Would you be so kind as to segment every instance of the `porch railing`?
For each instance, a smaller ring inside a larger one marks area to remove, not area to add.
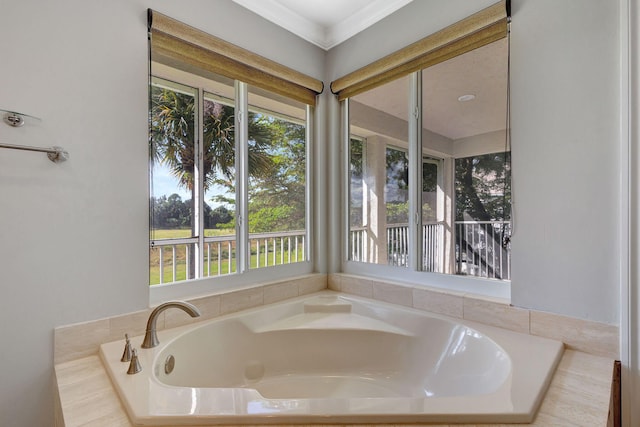
[[[153,240],[150,247],[150,284],[156,284],[169,283],[195,277],[195,248],[198,241],[197,237],[191,238]],[[250,258],[250,268],[259,268],[269,266],[299,262],[306,259],[305,246],[305,234],[304,230],[283,232],[249,234]],[[202,254],[203,270],[203,277],[216,276],[234,273],[236,269],[236,240],[235,235],[223,236],[205,237]]]
[[[457,274],[505,280],[510,280],[510,248],[505,239],[511,235],[511,221],[457,221],[455,225],[456,231],[455,236],[456,270]]]
[[[511,223],[507,221],[457,221],[455,225],[455,273],[461,275],[472,275],[478,277],[506,280],[510,280],[510,250],[504,239],[511,235]],[[445,272],[445,266],[444,223],[438,222],[424,224],[422,235],[422,270],[432,272]],[[387,264],[397,266],[408,266],[409,254],[408,224],[388,224],[386,240],[388,257]],[[355,227],[350,230],[350,260],[355,261],[367,262],[367,255],[365,249],[367,243],[365,227]]]
[[[423,224],[422,254],[422,271],[440,272],[443,271],[443,247],[442,243],[444,236],[444,224],[439,222],[435,222]],[[409,239],[408,224],[388,224],[386,230],[387,256],[387,265],[401,266],[408,267],[409,257]],[[366,227],[353,227],[350,232],[350,260],[364,262],[368,261],[365,253],[366,237]]]

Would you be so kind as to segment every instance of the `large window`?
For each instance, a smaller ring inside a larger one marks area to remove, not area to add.
[[[323,91],[323,82],[242,48],[149,8],[147,15],[150,62],[150,225],[150,285],[190,281],[186,286],[155,287],[151,298],[167,298],[207,291],[211,281],[193,280],[224,275],[224,280],[211,280],[224,287],[310,272],[310,152],[311,118],[317,95]]]
[[[348,98],[349,142],[349,231],[348,260],[371,264],[381,264],[413,270],[472,276],[501,280],[510,280],[510,156],[507,135],[507,39],[502,39]]]
[[[308,105],[218,76],[201,79],[157,65],[158,74],[174,76],[183,82],[153,77],[150,91],[150,225],[150,284],[169,283],[212,276],[228,275],[252,269],[308,261],[307,187]],[[248,99],[244,107],[237,99]]]

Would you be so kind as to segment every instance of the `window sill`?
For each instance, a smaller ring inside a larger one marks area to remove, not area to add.
[[[454,292],[477,295],[481,297],[499,299],[508,305],[511,300],[511,281],[502,281],[469,276],[452,275],[426,272],[412,271],[405,268],[347,261],[343,264],[342,273],[398,282],[413,286],[423,286],[440,289],[449,292]]]
[[[233,290],[238,290],[248,288],[258,284],[312,273],[313,268],[311,262],[300,262],[294,264],[290,264],[273,267],[267,267],[249,270],[241,274],[236,274],[221,276],[209,277],[187,281],[175,282],[168,284],[154,285],[150,287],[150,307],[170,300],[181,299],[188,299]]]

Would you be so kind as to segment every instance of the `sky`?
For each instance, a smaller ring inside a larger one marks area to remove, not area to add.
[[[185,188],[178,185],[178,179],[174,177],[167,166],[155,164],[153,170],[153,181],[152,196],[157,198],[164,195],[168,197],[173,194],[177,194],[184,200],[191,199],[191,192]],[[217,186],[212,186],[205,195],[205,202],[213,209],[224,204],[210,200],[216,195],[225,193],[223,187]]]

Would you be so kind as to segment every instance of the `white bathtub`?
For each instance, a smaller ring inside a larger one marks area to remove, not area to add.
[[[160,345],[153,349],[139,349],[142,337],[131,339],[138,352],[143,371],[134,375],[125,374],[129,364],[120,362],[124,340],[101,345],[101,356],[133,423],[137,425],[185,425],[228,424],[448,422],[487,423],[531,422],[563,352],[563,343],[468,322],[461,323],[445,317],[353,296],[326,291],[317,294],[245,311],[188,326],[158,332]],[[176,365],[170,374],[165,374],[165,361],[172,355]]]

